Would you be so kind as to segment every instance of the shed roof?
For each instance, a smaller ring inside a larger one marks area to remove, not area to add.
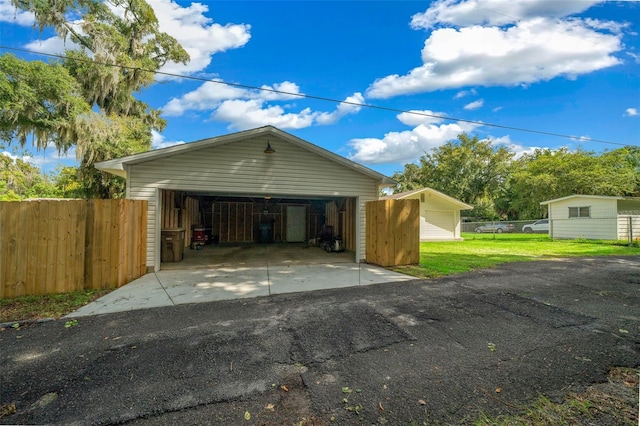
[[[611,196],[590,195],[576,194],[571,195],[555,199],[544,201],[539,204],[543,205],[547,205],[555,202],[562,201],[574,198],[588,198],[598,199],[621,200],[625,200],[640,201],[640,197],[633,197]]]
[[[454,204],[462,210],[468,210],[473,209],[473,206],[460,201],[443,193],[428,187],[418,189],[395,194],[380,198],[382,199],[402,199],[410,197],[410,196],[422,193],[430,193],[437,196],[442,198],[450,203]]]
[[[396,181],[382,174],[295,136],[270,125],[262,127],[238,132],[205,139],[188,143],[150,151],[96,163],[95,167],[100,170],[123,177],[127,176],[127,166],[134,165],[180,154],[204,149],[231,143],[235,141],[264,136],[279,138],[349,168],[379,181],[380,185],[390,187],[396,185]]]

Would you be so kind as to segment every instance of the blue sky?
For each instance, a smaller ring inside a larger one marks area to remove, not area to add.
[[[177,38],[192,56],[188,66],[169,64],[163,71],[200,80],[158,76],[158,83],[138,95],[153,107],[162,109],[168,124],[163,134],[154,134],[154,147],[163,147],[270,124],[387,175],[402,170],[405,163],[417,161],[421,155],[465,132],[509,147],[519,155],[537,148],[568,148],[602,151],[628,145],[640,145],[640,1],[487,0],[393,1],[200,1],[147,0],[154,8],[162,30]],[[38,33],[29,14],[16,14],[8,0],[0,0],[0,45],[49,53],[60,53],[65,45],[50,32]],[[352,102],[345,104],[224,85],[220,81]],[[61,160],[51,148],[45,154],[37,153],[30,160],[49,171]],[[361,107],[350,103],[377,105],[406,113]],[[521,131],[514,128],[561,134],[570,138]],[[74,163],[73,151],[64,163]],[[592,142],[586,139],[606,140],[613,143]],[[47,59],[33,54],[29,59]]]

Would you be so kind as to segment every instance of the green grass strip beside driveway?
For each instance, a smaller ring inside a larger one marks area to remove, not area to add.
[[[551,240],[547,235],[531,234],[485,234],[463,233],[464,241],[440,242],[421,242],[420,247],[420,264],[393,268],[393,270],[415,276],[419,278],[433,278],[495,266],[503,263],[542,260],[554,258],[604,256],[611,255],[623,256],[628,255],[640,255],[640,246],[630,246],[624,241],[566,240]]]

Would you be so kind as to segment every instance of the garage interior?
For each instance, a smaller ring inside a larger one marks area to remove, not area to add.
[[[161,269],[176,269],[220,266],[232,263],[255,264],[263,261],[266,255],[274,262],[293,262],[297,264],[325,262],[352,262],[356,244],[355,238],[356,222],[356,198],[342,198],[320,197],[298,198],[274,195],[270,196],[230,195],[197,193],[162,190],[161,229],[184,229],[181,256],[177,257],[167,252],[163,244],[161,256]],[[321,237],[326,239],[329,235],[340,238],[341,252],[329,252],[318,247]],[[205,241],[200,245],[203,231]]]

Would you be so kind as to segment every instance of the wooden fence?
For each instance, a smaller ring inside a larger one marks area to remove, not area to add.
[[[99,289],[119,287],[146,273],[146,243],[147,201],[129,200],[35,200],[20,202],[0,202],[0,298],[68,292],[85,289]]]
[[[419,263],[420,257],[419,200],[409,199],[371,201],[366,204],[366,262],[387,267]]]

